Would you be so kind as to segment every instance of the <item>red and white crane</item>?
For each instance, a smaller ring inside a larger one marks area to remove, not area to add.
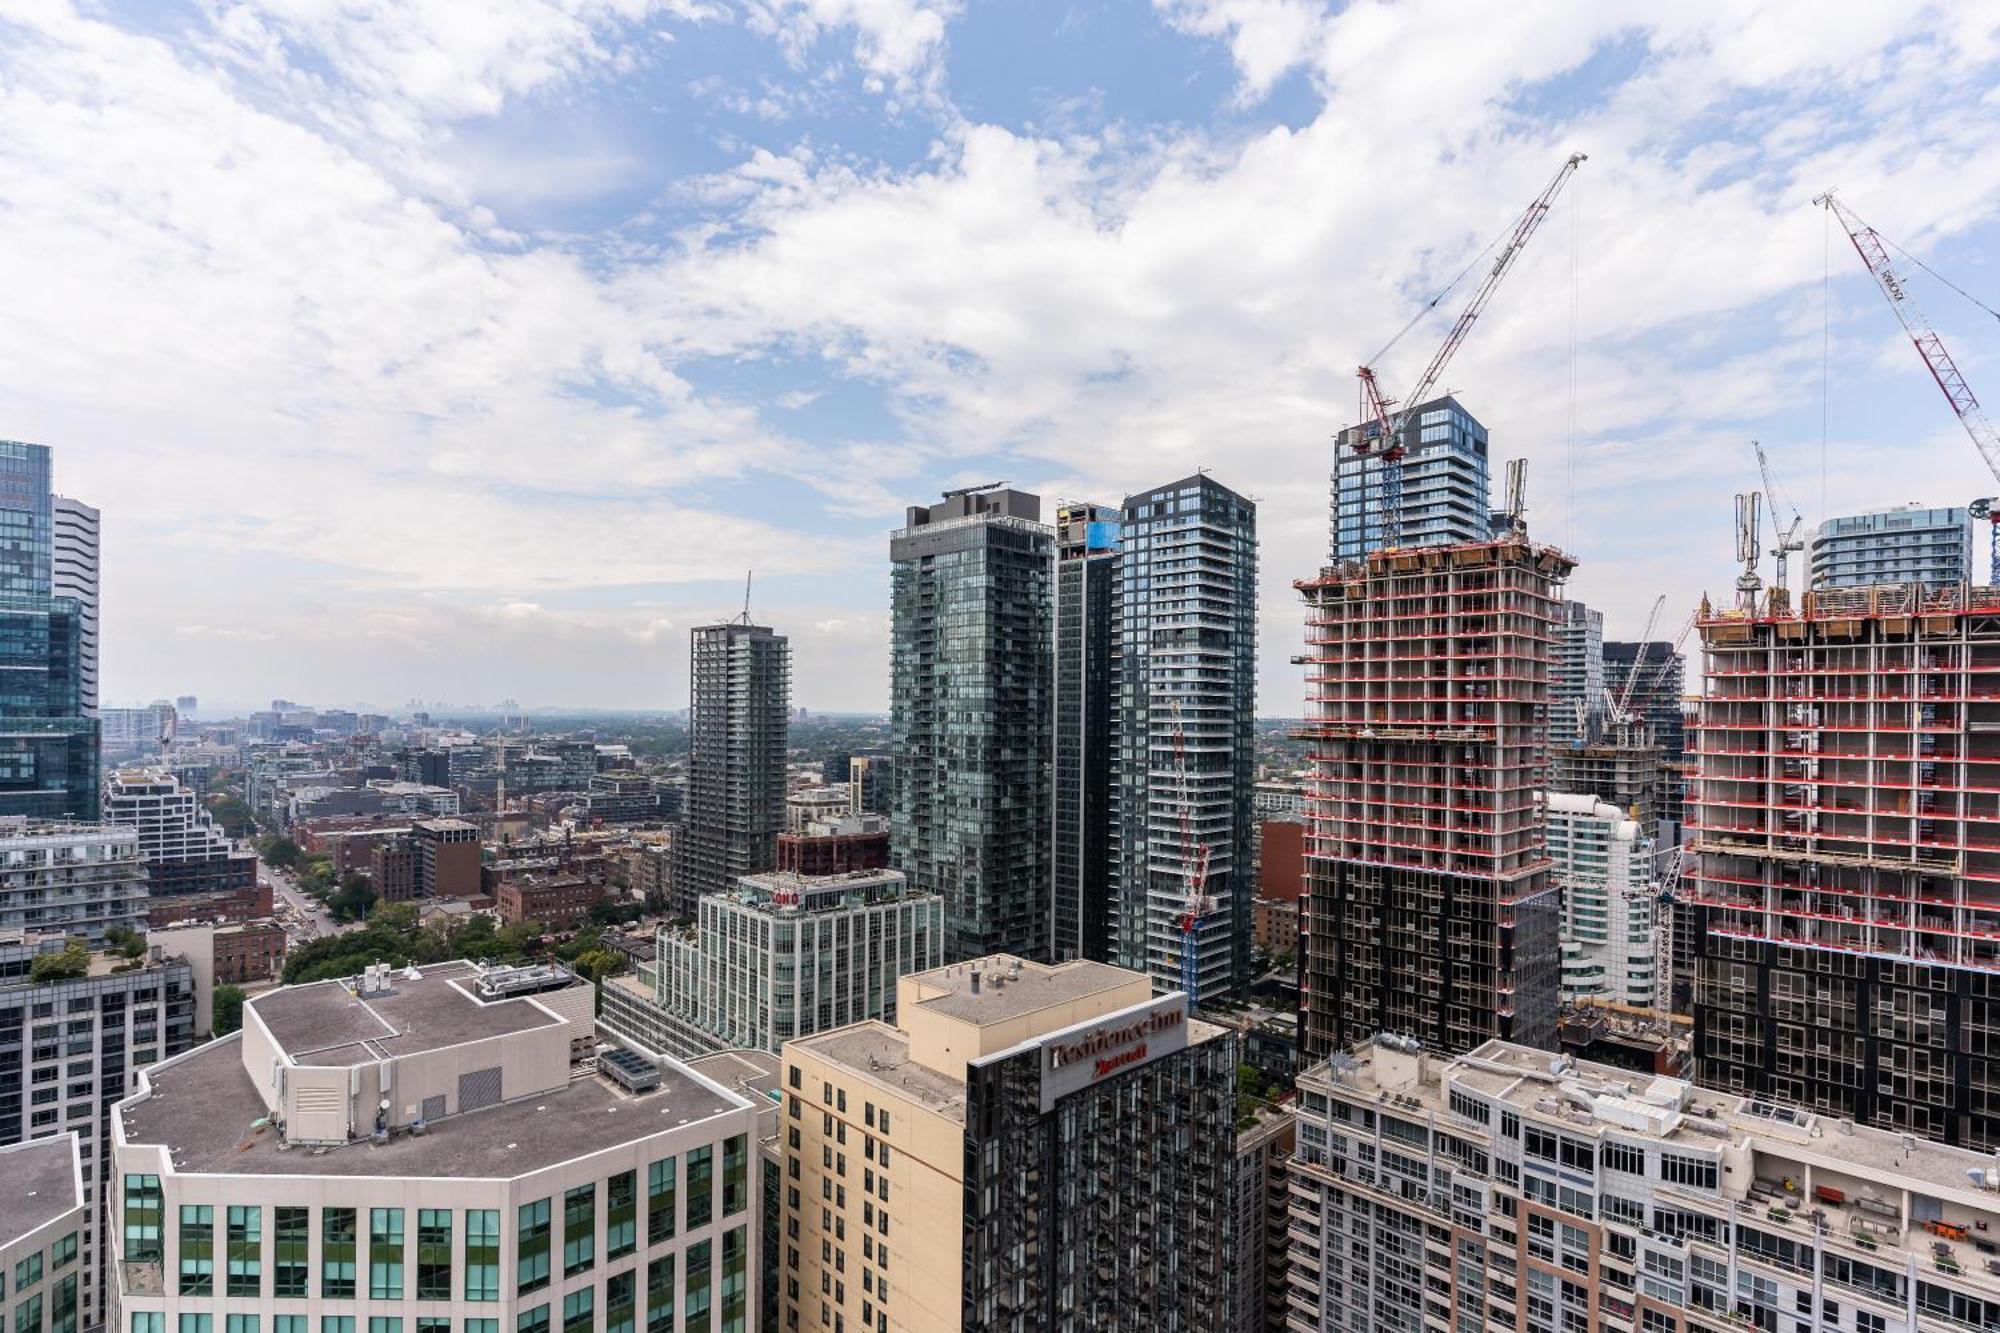
[[[1199,940],[1202,922],[1214,909],[1214,901],[1206,892],[1210,847],[1196,834],[1186,758],[1186,741],[1181,699],[1176,697],[1171,701],[1174,771],[1178,789],[1181,865],[1185,895],[1178,926],[1181,933],[1181,986],[1191,1006],[1199,1001]]]
[[[1401,404],[1403,411],[1391,411],[1399,400],[1384,395],[1374,367],[1410,330],[1423,312],[1406,324],[1369,362],[1358,367],[1361,423],[1352,446],[1359,455],[1381,450],[1381,544],[1386,548],[1401,545],[1402,464],[1405,453],[1402,428],[1410,408],[1424,402],[1529,240],[1539,228],[1567,180],[1587,158],[1583,153],[1572,154],[1555,176],[1516,221],[1477,290]],[[1426,312],[1437,304],[1460,279],[1456,279],[1425,306]]]

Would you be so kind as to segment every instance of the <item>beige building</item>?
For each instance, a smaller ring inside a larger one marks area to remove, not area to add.
[[[642,1319],[651,1333],[746,1333],[755,1323],[756,1234],[751,1163],[759,1109],[747,1098],[678,1064],[596,1058],[592,989],[559,968],[485,968],[463,961],[283,988],[245,1002],[242,1030],[145,1071],[115,1115],[111,1242],[118,1333],[634,1333]]]
[[[76,1333],[85,1287],[82,1245],[87,1213],[78,1136],[69,1133],[0,1147],[0,1199],[5,1203],[4,1222],[0,1222],[0,1287],[13,1317],[6,1327],[18,1333],[48,1329],[50,1333]]]
[[[1230,1032],[1190,1017],[1181,993],[1156,997],[1146,974],[1081,960],[1053,966],[996,956],[903,977],[898,981],[898,1027],[871,1020],[785,1044],[782,1329],[924,1333],[1016,1327],[1102,1333],[1222,1329],[1229,1310],[1236,1042]]]

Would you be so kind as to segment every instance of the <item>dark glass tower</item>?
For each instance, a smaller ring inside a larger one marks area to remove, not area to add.
[[[1116,964],[1149,973],[1160,990],[1184,989],[1196,1004],[1246,984],[1251,969],[1256,602],[1256,511],[1255,504],[1205,476],[1198,475],[1127,498],[1122,509],[1114,658],[1116,799],[1112,867]],[[1206,847],[1205,906],[1190,956],[1181,922],[1187,910],[1190,843]],[[1185,791],[1176,775],[1176,724],[1184,735]],[[1189,839],[1182,828],[1183,805],[1187,806]]]
[[[36,819],[96,819],[99,811],[99,723],[90,713],[85,676],[94,679],[95,611],[72,597],[53,597],[53,499],[49,450],[45,446],[0,440],[0,815],[25,815]]]
[[[676,842],[675,912],[694,917],[701,896],[733,889],[741,876],[772,870],[776,863],[776,838],[784,828],[789,707],[789,641],[769,628],[739,621],[698,627],[692,631],[690,671],[690,746],[684,817]]]
[[[916,889],[945,897],[947,959],[1006,953],[1043,959],[1050,946],[1051,740],[1053,714],[1053,530],[1040,522],[1040,497],[1005,488],[947,494],[940,504],[910,508],[905,527],[892,534],[891,748],[896,757],[890,859]]]
[[[1080,957],[1102,962],[1110,959],[1109,820],[1114,797],[1111,775],[1111,668],[1118,546],[1118,510],[1110,506],[1076,503],[1060,506],[1057,524],[1053,874],[1053,954],[1057,962]]]

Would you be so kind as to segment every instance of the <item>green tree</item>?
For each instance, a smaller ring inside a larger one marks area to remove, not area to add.
[[[126,959],[136,959],[145,954],[147,946],[144,937],[126,927],[114,926],[105,931],[105,941],[107,948]]]
[[[243,1005],[247,997],[242,988],[232,984],[216,986],[212,999],[212,1036],[219,1037],[237,1031],[241,1026]]]
[[[31,961],[29,977],[34,983],[82,978],[88,974],[90,963],[90,950],[81,937],[70,937],[60,951],[39,954]]]
[[[221,793],[209,797],[209,808],[220,828],[228,835],[235,838],[250,838],[258,832],[259,825],[254,812],[245,801],[233,793]]]
[[[259,853],[266,862],[276,868],[288,869],[297,865],[303,854],[297,844],[281,834],[270,834],[258,840],[257,847]]]
[[[328,906],[336,920],[365,920],[378,901],[379,894],[368,877],[351,871],[341,881],[339,889],[328,896]],[[398,928],[404,930],[414,927],[413,919]]]

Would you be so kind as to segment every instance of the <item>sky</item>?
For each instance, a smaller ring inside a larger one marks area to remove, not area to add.
[[[1981,0],[1750,0],[1329,3],[1297,0],[0,0],[0,436],[51,445],[59,488],[104,510],[103,697],[111,705],[196,693],[210,712],[286,698],[330,706],[474,703],[676,709],[686,705],[687,628],[738,613],[750,569],[754,615],[791,636],[794,703],[819,711],[887,707],[888,532],[945,487],[1005,479],[1046,498],[1110,501],[1201,469],[1260,502],[1260,714],[1300,714],[1303,611],[1292,585],[1324,560],[1332,435],[1356,417],[1355,370],[1514,218],[1573,150],[1589,155],[1444,378],[1508,457],[1527,457],[1530,532],[1578,556],[1570,594],[1605,611],[1608,638],[1638,638],[1657,595],[1670,638],[1703,594],[1730,595],[1732,493],[1756,488],[1755,438],[1809,528],[1824,516],[1913,499],[1945,505],[2000,491],[1816,195],[1833,186],[1856,213],[1988,305],[2000,308],[2000,9]],[[1918,270],[1912,286],[1975,387],[2000,408],[2000,323]],[[1413,380],[1450,323],[1448,299],[1375,366],[1390,391]]]

